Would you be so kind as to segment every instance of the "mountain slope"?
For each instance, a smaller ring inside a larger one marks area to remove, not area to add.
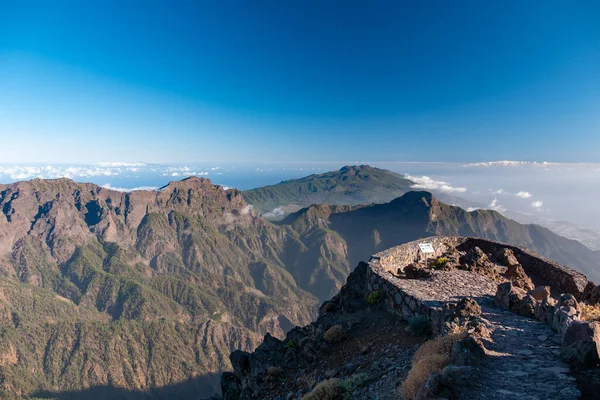
[[[290,250],[304,246],[295,236],[253,214],[237,190],[225,190],[204,179],[191,178],[178,182],[172,182],[160,191],[138,191],[123,193],[65,179],[32,181],[0,186],[0,299],[2,303],[0,363],[0,390],[18,394],[27,394],[41,390],[61,391],[104,385],[140,390],[174,384],[197,376],[216,374],[229,366],[227,354],[235,348],[252,349],[267,331],[280,336],[294,324],[310,322],[318,300],[298,286],[284,264]],[[215,379],[196,394],[208,395],[217,388]]]
[[[313,204],[345,204],[352,205],[387,202],[407,192],[414,183],[401,175],[390,171],[365,165],[359,166],[346,166],[337,171],[332,171],[322,174],[315,174],[302,178],[283,181],[278,184],[245,191],[243,193],[244,199],[262,212],[272,211],[281,207],[282,212],[288,213]]]
[[[509,219],[494,211],[488,210],[478,210],[467,212],[461,208],[444,204],[427,192],[410,192],[388,203],[371,205],[346,206],[314,205],[290,215],[283,220],[282,224],[296,230],[303,241],[311,237],[321,237],[312,247],[329,247],[325,244],[333,237],[339,238],[337,245],[332,249],[346,249],[346,258],[342,261],[337,261],[340,257],[333,251],[321,255],[322,259],[327,259],[326,268],[331,271],[337,264],[339,269],[344,270],[378,251],[406,242],[433,235],[466,236],[480,237],[528,248],[540,254],[581,271],[593,280],[600,281],[600,254],[587,248],[577,241],[564,238],[538,225],[524,225]],[[319,264],[313,264],[315,269],[311,271],[312,276],[319,276],[321,270],[324,275],[323,279],[329,279],[331,286],[339,287],[340,283]],[[305,277],[298,274],[294,276],[298,282],[308,284],[307,288],[318,294],[320,298],[326,298],[323,293],[314,289],[315,283],[311,282],[305,283]]]

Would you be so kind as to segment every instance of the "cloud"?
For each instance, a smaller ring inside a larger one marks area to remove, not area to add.
[[[517,193],[516,192],[515,196],[526,199],[531,197],[532,196],[531,193],[525,191],[521,191]]]
[[[543,206],[544,203],[541,201],[538,200],[531,203],[532,208],[533,207],[539,209]]]
[[[549,165],[553,163],[545,162],[517,161],[505,160],[497,161],[481,162],[464,164],[463,167],[512,167],[524,165],[534,165],[538,166],[545,165]]]
[[[501,212],[507,211],[506,210],[506,209],[500,205],[496,197],[494,200],[489,204],[489,208],[496,211]]]
[[[417,189],[432,190],[437,190],[442,192],[449,193],[455,192],[462,193],[466,191],[466,188],[460,187],[453,187],[447,182],[434,180],[427,176],[418,177],[409,175],[406,175],[406,178],[416,183],[410,187]]]
[[[284,211],[282,206],[275,208],[271,211],[267,212],[268,213],[263,214],[263,217],[268,218],[280,218],[284,216],[285,215],[285,211]]]
[[[134,162],[98,162],[97,165],[105,167],[144,167],[148,165],[146,163]]]
[[[141,191],[153,191],[158,190],[158,187],[150,186],[142,186],[131,188],[124,188],[114,187],[108,183],[101,186],[102,187],[106,189],[118,191],[122,192]]]
[[[493,193],[491,194],[509,194],[507,193],[502,189],[499,189],[494,191],[491,189],[489,190]]]

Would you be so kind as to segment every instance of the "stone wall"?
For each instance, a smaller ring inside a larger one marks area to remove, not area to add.
[[[559,293],[566,293],[571,294],[579,300],[584,297],[584,291],[588,283],[588,279],[585,275],[567,267],[522,248],[477,238],[467,238],[462,244],[458,246],[459,250],[467,250],[476,246],[480,248],[486,253],[494,254],[504,248],[508,248],[512,250],[515,256],[527,274],[543,280],[537,284],[543,285],[547,285],[554,289]]]
[[[418,243],[432,243],[435,253],[429,256],[433,258],[439,257],[450,248],[455,247],[459,250],[467,251],[477,246],[486,253],[494,255],[505,248],[511,249],[527,274],[539,279],[537,285],[549,285],[554,292],[571,294],[581,300],[584,296],[584,291],[588,282],[586,276],[574,270],[522,248],[484,239],[460,237],[430,237],[400,245],[375,254],[371,258],[370,263],[378,268],[395,273],[411,263],[419,262],[423,259],[419,249]]]
[[[398,315],[404,320],[408,321],[415,316],[425,316],[431,321],[433,332],[438,335],[442,332],[443,322],[443,318],[442,303],[431,302],[428,304],[417,296],[409,293],[393,283],[390,279],[392,276],[386,278],[382,274],[390,274],[377,268],[373,268],[373,263],[367,270],[367,287],[369,292],[380,292],[383,296],[382,300],[386,309]]]

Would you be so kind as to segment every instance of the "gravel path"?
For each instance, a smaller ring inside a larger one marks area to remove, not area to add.
[[[483,317],[488,320],[492,329],[491,340],[483,342],[488,352],[483,364],[478,367],[479,377],[473,380],[473,386],[464,390],[464,399],[489,400],[513,398],[523,400],[536,400],[555,399],[574,400],[579,398],[579,392],[576,387],[575,379],[569,375],[569,369],[560,359],[560,337],[548,326],[535,320],[519,316],[511,312],[488,306],[482,306]]]

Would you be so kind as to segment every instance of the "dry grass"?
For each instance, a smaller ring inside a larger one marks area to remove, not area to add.
[[[434,338],[435,339],[426,342],[416,351],[412,361],[412,367],[406,379],[403,383],[400,390],[402,395],[405,400],[412,400],[416,399],[417,393],[429,377],[429,376],[447,366],[450,362],[450,355],[453,345],[467,335],[464,331],[460,333]]]
[[[445,354],[449,356],[453,347],[455,343],[462,339],[466,337],[466,332],[462,332],[457,334],[452,334],[444,336],[437,337],[424,343],[415,353],[413,357],[412,364],[413,366],[420,360],[430,355],[435,354]]]
[[[343,341],[347,339],[347,335],[346,332],[341,325],[335,325],[330,328],[325,332],[324,336],[324,340],[328,342],[329,343],[338,343]]]
[[[325,380],[316,385],[311,392],[303,396],[303,400],[342,400],[344,392],[340,384],[340,380],[335,378]]]
[[[580,303],[581,313],[581,320],[588,321],[596,321],[600,320],[600,304],[590,305],[582,303]]]

